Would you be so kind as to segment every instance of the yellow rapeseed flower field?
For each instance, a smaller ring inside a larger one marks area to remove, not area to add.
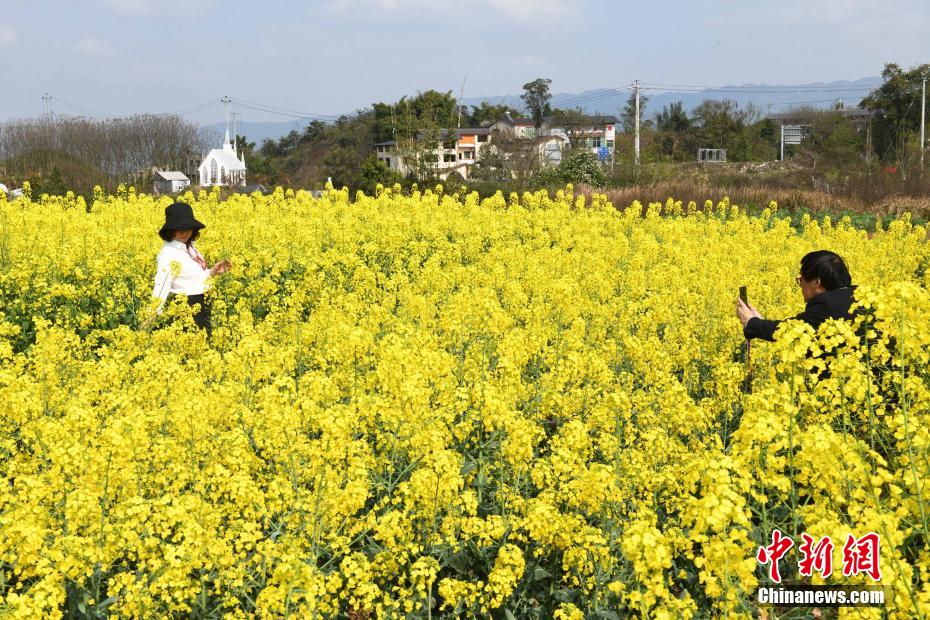
[[[193,325],[187,304],[173,302],[155,330],[140,329],[154,311],[150,297],[164,209],[173,200],[123,191],[94,198],[27,196],[0,204],[0,610],[11,617],[441,618],[751,618],[761,613],[754,592],[770,575],[756,557],[776,528],[797,542],[779,564],[786,583],[873,584],[868,574],[843,576],[845,537],[878,533],[885,608],[843,608],[840,617],[915,618],[930,614],[930,489],[925,486],[930,468],[930,257],[926,229],[904,217],[870,237],[845,221],[805,221],[797,231],[773,204],[759,217],[731,204],[634,204],[618,211],[601,195],[587,202],[572,189],[488,198],[436,188],[403,193],[396,186],[373,197],[329,188],[320,199],[302,190],[220,199],[218,192],[183,195],[207,227],[197,244],[211,262],[228,255],[234,268],[216,279],[212,298],[214,330],[209,338]],[[815,249],[836,250],[850,265],[862,311],[856,323],[829,321],[816,333],[804,323],[787,322],[775,342],[754,344],[749,388],[734,304],[738,287],[747,284],[752,303],[770,317],[794,316],[804,305],[794,279],[802,254]],[[801,533],[833,540],[833,575],[799,576]]]

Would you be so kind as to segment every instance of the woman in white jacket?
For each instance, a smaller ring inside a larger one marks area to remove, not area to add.
[[[225,259],[218,262],[208,269],[206,261],[194,245],[195,240],[205,225],[194,218],[191,206],[182,202],[175,202],[165,209],[166,221],[158,234],[165,241],[157,257],[157,268],[152,296],[161,300],[157,310],[160,314],[169,295],[185,295],[190,306],[199,304],[199,309],[194,317],[195,323],[209,334],[211,330],[210,311],[204,295],[209,289],[210,284],[208,278],[227,271],[232,265]]]

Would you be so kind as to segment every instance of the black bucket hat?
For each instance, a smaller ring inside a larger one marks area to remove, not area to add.
[[[205,225],[194,218],[192,208],[189,204],[181,202],[177,202],[166,207],[165,212],[166,221],[160,231],[160,234],[170,230],[183,230],[188,229],[197,230],[205,228]]]

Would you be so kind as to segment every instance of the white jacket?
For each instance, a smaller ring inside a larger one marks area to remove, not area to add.
[[[157,268],[152,295],[162,300],[156,312],[160,313],[169,294],[195,295],[204,293],[210,286],[209,276],[209,268],[204,268],[195,260],[194,255],[203,258],[192,241],[189,254],[186,244],[177,240],[164,242],[157,256]],[[176,275],[172,273],[172,263],[176,263],[175,267]]]

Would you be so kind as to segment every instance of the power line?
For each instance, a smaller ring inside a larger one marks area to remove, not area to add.
[[[97,111],[74,104],[53,95],[47,95],[51,101],[54,101],[68,109],[70,109],[78,112],[95,116],[101,116],[108,119],[110,115],[106,113]]]
[[[218,106],[219,102],[214,99],[212,99],[200,104],[172,112],[166,113],[166,114],[182,116],[187,116],[202,112]]]
[[[629,87],[624,87],[620,88],[616,88],[604,89],[596,93],[574,97],[569,99],[559,101],[560,106],[568,105],[572,106],[608,98],[613,97],[619,94],[624,95],[632,89]]]
[[[260,103],[238,98],[233,98],[234,101],[241,106],[256,110],[287,117],[315,120],[337,120],[342,115],[321,114],[299,111]]]
[[[115,118],[119,115],[107,113],[69,102],[57,96],[51,95],[46,95],[49,101],[53,101],[57,103],[70,111],[82,114],[106,118],[104,119]],[[155,116],[188,116],[208,110],[220,104],[214,100],[210,100],[199,104],[171,112],[155,113],[148,113]]]

